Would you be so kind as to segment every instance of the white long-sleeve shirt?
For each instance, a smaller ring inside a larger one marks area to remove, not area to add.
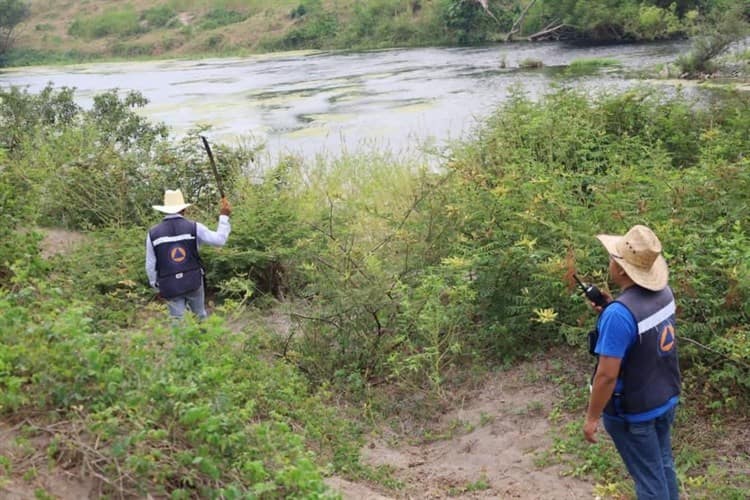
[[[231,231],[231,227],[228,216],[224,215],[220,215],[218,225],[216,231],[211,231],[204,225],[200,223],[196,222],[196,234],[198,248],[202,244],[214,246],[223,246],[226,242]],[[146,240],[146,254],[145,267],[149,283],[151,287],[155,287],[157,278],[156,263],[156,257],[149,233],[147,231]],[[183,218],[178,214],[168,215],[163,219]]]

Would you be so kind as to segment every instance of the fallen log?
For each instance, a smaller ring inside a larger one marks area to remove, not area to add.
[[[528,36],[528,41],[538,41],[552,39],[558,40],[565,34],[571,34],[575,32],[575,28],[572,26],[564,23],[560,23],[553,26],[549,26],[535,33]]]

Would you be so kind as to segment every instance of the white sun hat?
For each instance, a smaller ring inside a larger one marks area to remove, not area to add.
[[[168,214],[175,214],[180,212],[191,205],[190,203],[185,203],[181,190],[171,190],[167,189],[164,194],[164,205],[154,205],[153,208],[158,211]]]

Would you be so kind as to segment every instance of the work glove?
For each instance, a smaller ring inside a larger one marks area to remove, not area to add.
[[[226,198],[222,196],[221,200],[221,204],[220,213],[222,215],[230,216],[232,212],[232,208],[230,204]]]

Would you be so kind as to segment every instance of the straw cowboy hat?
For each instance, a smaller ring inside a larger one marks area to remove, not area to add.
[[[668,266],[662,255],[662,246],[659,240],[652,230],[642,225],[635,225],[623,236],[607,235],[601,234],[596,236],[601,242],[610,255],[634,282],[644,288],[654,291],[658,291],[666,287],[668,282]]]
[[[180,212],[191,205],[190,203],[185,203],[182,191],[178,189],[176,190],[166,190],[164,194],[164,205],[154,205],[153,208],[158,211],[168,214],[175,214]]]

